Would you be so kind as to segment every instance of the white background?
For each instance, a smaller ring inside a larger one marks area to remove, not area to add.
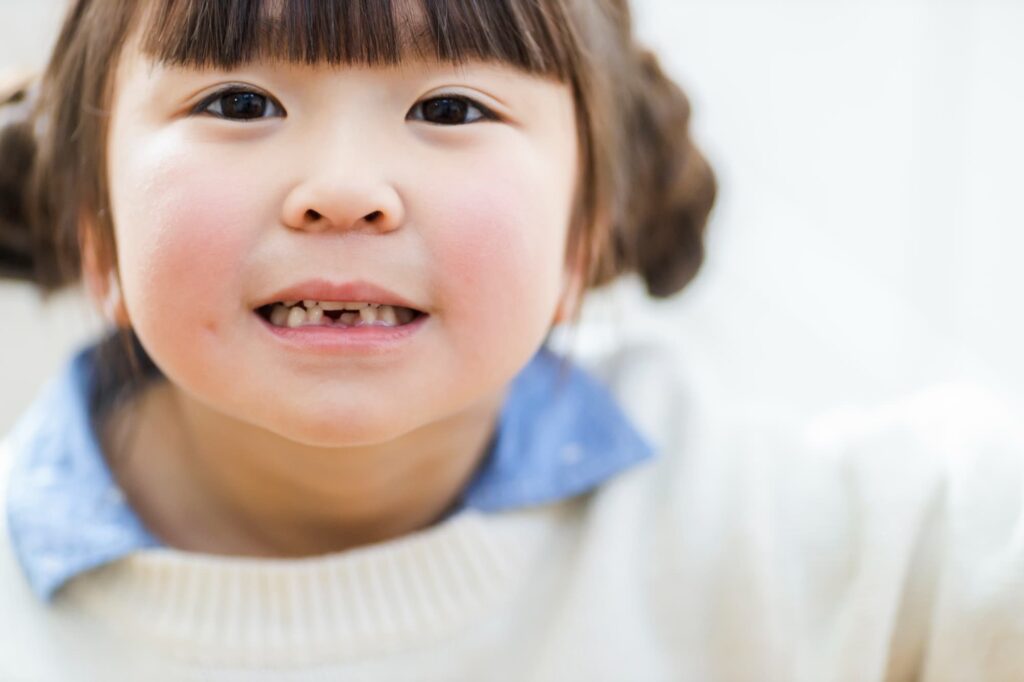
[[[689,291],[657,309],[677,326],[681,339],[699,339],[716,351],[729,381],[747,394],[809,410],[832,404],[879,400],[935,380],[966,376],[1024,396],[1024,312],[1019,302],[1024,280],[1018,261],[1024,254],[1024,40],[1024,3],[994,0],[774,0],[634,0],[638,33],[659,52],[668,71],[685,87],[694,105],[694,131],[720,175],[721,195],[711,226],[707,267]],[[73,348],[99,329],[96,315],[73,293],[46,305],[26,286],[0,283],[0,433],[7,428]],[[0,0],[0,67],[42,65],[64,4],[53,0]]]

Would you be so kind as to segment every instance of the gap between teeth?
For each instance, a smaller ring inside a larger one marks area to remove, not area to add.
[[[283,303],[274,304],[270,314],[270,322],[276,326],[293,328],[303,326],[373,326],[392,327],[411,322],[415,315],[413,310],[386,305],[352,302],[319,302],[306,300],[299,306],[297,301],[287,301]],[[337,322],[324,315],[325,311],[343,311]]]

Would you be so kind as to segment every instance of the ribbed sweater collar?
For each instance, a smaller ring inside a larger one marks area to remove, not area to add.
[[[559,536],[558,530],[571,516],[572,501],[556,505],[494,516],[467,509],[434,527],[389,542],[310,559],[278,560],[219,557],[159,548],[136,553],[73,582],[57,597],[57,605],[68,599],[129,639],[136,638],[185,662],[236,667],[260,667],[328,665],[359,657],[411,650],[483,621],[493,610],[514,601],[517,590]]]

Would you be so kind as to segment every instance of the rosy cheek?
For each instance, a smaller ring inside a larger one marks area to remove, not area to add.
[[[197,324],[214,328],[231,295],[240,296],[240,261],[254,230],[245,227],[256,219],[251,214],[253,201],[239,185],[188,164],[163,163],[148,173],[139,173],[136,186],[141,190],[131,194],[115,216],[118,226],[119,259],[126,284],[129,312],[147,315],[149,310],[161,310],[161,322]]]
[[[462,312],[472,317],[499,314],[507,318],[510,310],[530,310],[541,316],[554,299],[560,281],[564,233],[560,214],[542,201],[543,192],[524,181],[508,176],[466,186],[438,217],[436,239],[431,239],[432,259],[437,268],[437,277],[446,282],[446,299],[468,303]]]

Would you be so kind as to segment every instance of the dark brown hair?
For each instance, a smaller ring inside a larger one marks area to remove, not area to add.
[[[116,273],[116,245],[109,211],[105,149],[113,76],[122,47],[131,36],[140,36],[143,51],[160,62],[179,65],[231,67],[265,57],[304,63],[385,65],[418,56],[456,63],[472,59],[497,61],[571,85],[574,97],[581,166],[570,229],[569,254],[586,267],[588,288],[604,284],[624,273],[639,272],[653,296],[665,297],[679,291],[695,276],[703,259],[704,229],[717,191],[713,174],[689,135],[690,106],[684,93],[663,72],[655,56],[635,42],[627,0],[73,0],[42,80],[9,93],[0,115],[0,276],[34,281],[46,294],[76,281],[81,277],[80,225],[91,225],[98,264]]]

